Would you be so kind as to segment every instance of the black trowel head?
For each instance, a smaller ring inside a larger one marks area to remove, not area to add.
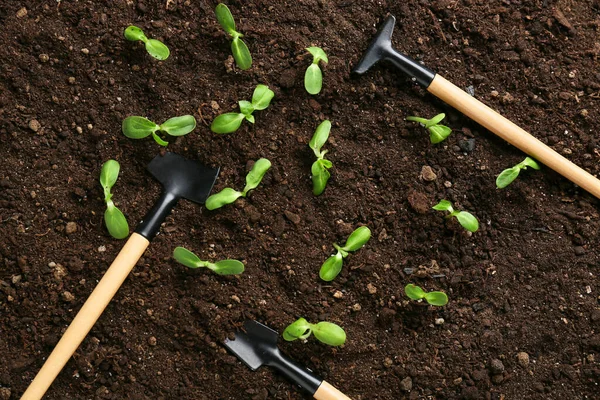
[[[385,59],[392,47],[391,39],[394,29],[396,20],[393,15],[389,15],[381,26],[361,59],[351,72],[354,74],[361,75],[365,73],[380,60]]]
[[[237,332],[234,340],[225,339],[224,345],[252,370],[256,370],[261,366],[269,363],[273,358],[277,350],[277,342],[278,336],[277,332],[258,322],[254,321],[246,321],[244,324],[244,332]]]
[[[178,197],[187,199],[193,202],[201,204],[205,202],[211,191],[219,172],[219,168],[210,168],[203,165],[196,161],[190,160],[171,152],[167,152],[164,156],[158,155],[147,166],[148,171],[163,185],[165,191],[173,194]]]

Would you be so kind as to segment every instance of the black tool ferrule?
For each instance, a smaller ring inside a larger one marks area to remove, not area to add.
[[[286,356],[280,353],[278,349],[275,350],[280,354],[268,361],[268,364],[279,371],[293,382],[297,384],[311,395],[313,395],[319,388],[323,380],[308,369],[298,364],[294,361]]]
[[[150,241],[154,238],[159,231],[160,227],[164,220],[169,214],[180,198],[169,191],[164,191],[151,210],[146,215],[137,227],[135,232],[143,236]]]
[[[384,51],[384,58],[392,63],[403,72],[416,81],[417,83],[427,89],[435,77],[436,73],[416,61],[405,55],[396,51],[390,46]]]

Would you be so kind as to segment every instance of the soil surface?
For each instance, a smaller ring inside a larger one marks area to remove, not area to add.
[[[387,12],[396,15],[395,45],[500,112],[591,173],[599,175],[600,75],[600,3],[596,0],[227,1],[255,61],[250,71],[235,69],[227,37],[213,17],[214,1],[185,0],[5,1],[0,9],[0,159],[0,400],[19,398],[125,241],[110,238],[103,223],[104,204],[98,178],[103,161],[117,159],[122,171],[113,197],[134,228],[161,192],[144,166],[162,150],[153,140],[127,140],[119,128],[128,115],[143,115],[159,123],[176,115],[193,114],[199,122],[195,131],[170,143],[168,150],[222,169],[214,190],[229,186],[240,189],[252,161],[265,156],[274,164],[261,185],[246,199],[212,212],[185,201],[180,203],[98,322],[48,391],[46,399],[301,399],[309,398],[270,368],[251,372],[220,344],[250,318],[280,331],[300,316],[312,321],[328,320],[344,327],[349,338],[343,348],[331,348],[314,340],[279,344],[285,353],[318,373],[353,399],[597,399],[600,373],[599,201],[549,169],[524,171],[508,189],[496,190],[495,176],[523,159],[525,155],[439,101],[387,65],[378,66],[361,79],[349,74]],[[270,107],[230,136],[213,134],[208,127],[214,116],[235,108],[261,82],[277,93]],[[312,196],[310,170],[314,157],[307,144],[317,125],[326,118],[333,122],[327,157],[333,162],[332,177],[323,196]],[[345,260],[341,276],[328,284],[317,278],[320,265],[354,228],[366,224],[374,234],[368,245]],[[174,247],[183,245],[206,259],[240,258],[247,266],[241,276],[223,277],[204,270],[188,270],[171,259]],[[329,54],[321,95],[309,96],[303,88],[303,73],[311,61],[305,47],[320,46]],[[171,58],[161,63],[149,57],[141,44],[124,41],[122,31],[131,23],[170,46]],[[481,230],[469,236],[430,207],[445,198],[478,217]],[[431,145],[424,128],[403,119],[410,115],[431,117],[441,111],[454,132],[443,144]],[[448,293],[450,304],[439,309],[407,300],[402,288],[409,283]]]

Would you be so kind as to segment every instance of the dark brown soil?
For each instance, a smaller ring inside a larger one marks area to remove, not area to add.
[[[216,2],[182,0],[26,1],[5,0],[0,10],[0,159],[0,399],[19,398],[124,242],[110,238],[102,222],[103,204],[98,178],[101,163],[111,158],[120,161],[123,171],[114,191],[117,203],[135,227],[161,190],[144,167],[161,149],[151,140],[133,141],[122,136],[119,123],[128,115],[144,115],[156,121],[191,113],[200,121],[196,131],[171,143],[169,150],[223,169],[215,187],[241,187],[250,161],[266,156],[274,165],[259,188],[247,199],[212,213],[185,201],[180,204],[89,335],[47,393],[47,399],[305,399],[292,384],[266,367],[252,373],[220,344],[250,317],[281,331],[300,315],[312,321],[329,320],[344,327],[349,338],[344,348],[332,349],[313,340],[281,344],[284,352],[312,369],[355,399],[566,399],[598,398],[600,374],[599,201],[551,171],[526,171],[507,190],[495,190],[495,175],[522,160],[525,155],[436,100],[392,69],[380,66],[360,80],[348,75],[388,11],[398,18],[394,44],[498,110],[592,174],[600,174],[598,130],[600,123],[600,5],[597,0],[289,1],[228,1],[255,59],[251,71],[232,70],[228,41],[212,14]],[[248,99],[256,83],[267,83],[277,94],[271,106],[232,135],[216,136],[207,127],[217,114],[235,108],[238,100]],[[333,124],[328,157],[335,164],[329,186],[318,199],[311,194],[310,167],[313,157],[307,143],[316,126],[327,117]],[[326,284],[318,279],[319,266],[353,228],[367,224],[374,234],[367,246],[347,259],[340,277]],[[246,272],[238,277],[221,277],[205,271],[190,271],[174,262],[170,254],[180,244],[208,259],[238,258],[246,262]],[[303,89],[302,76],[310,61],[303,48],[319,45],[329,54],[322,94],[311,98]],[[471,236],[446,224],[442,214],[429,208],[443,197],[478,216],[482,229]],[[172,56],[163,63],[149,58],[140,43],[125,42],[121,31],[132,22],[170,46]],[[431,116],[444,111],[454,132],[445,143],[432,147],[424,129],[403,119],[409,115]],[[402,289],[408,282],[447,292],[451,303],[440,309],[407,301]],[[423,166],[431,166],[438,179],[428,183],[419,177]],[[517,353],[529,354],[529,365],[519,365]],[[66,234],[69,222],[77,224],[75,233]]]

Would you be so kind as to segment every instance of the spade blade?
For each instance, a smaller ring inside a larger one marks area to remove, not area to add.
[[[272,360],[275,353],[278,352],[277,345],[278,333],[264,325],[254,321],[245,321],[244,326],[245,332],[236,332],[234,340],[225,339],[224,345],[253,371]]]

